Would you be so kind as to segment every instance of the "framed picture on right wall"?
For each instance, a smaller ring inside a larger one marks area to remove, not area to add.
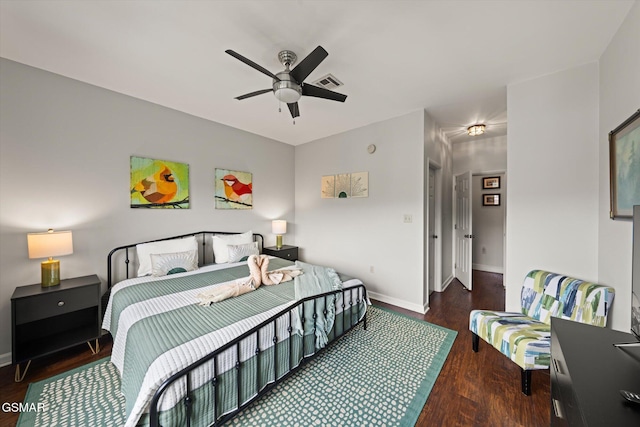
[[[631,219],[633,206],[640,204],[640,109],[609,133],[610,173],[610,219]]]

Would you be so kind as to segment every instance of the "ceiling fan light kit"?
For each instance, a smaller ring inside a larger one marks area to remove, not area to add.
[[[467,130],[469,136],[478,136],[484,134],[486,125],[482,124],[477,124],[468,127]]]
[[[297,102],[301,98],[302,94],[301,88],[297,85],[288,86],[286,82],[281,81],[274,83],[274,91],[276,98],[280,101],[288,104]]]
[[[287,104],[297,102],[302,95],[302,89],[300,85],[290,79],[290,74],[282,72],[284,73],[278,73],[277,76],[281,79],[278,81],[274,79],[273,85],[273,89],[275,96],[279,101],[287,103]]]
[[[236,97],[236,99],[241,100],[266,93],[273,92],[278,100],[287,104],[293,120],[300,115],[298,101],[303,96],[309,96],[332,100],[340,102],[344,102],[347,96],[324,88],[304,83],[304,81],[329,54],[319,45],[293,69],[289,69],[297,61],[297,56],[294,52],[287,50],[279,51],[278,58],[285,70],[275,74],[232,50],[226,50],[226,53],[268,76],[273,79],[272,89],[264,89],[252,92]]]

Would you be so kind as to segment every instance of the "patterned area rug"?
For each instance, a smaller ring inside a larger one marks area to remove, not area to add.
[[[228,424],[234,426],[363,426],[414,426],[450,350],[457,332],[375,307],[370,307],[367,316],[368,329],[356,328],[322,352],[293,375],[235,417]],[[119,376],[107,358],[30,385],[24,403],[41,404],[42,410],[22,413],[18,422],[18,427],[71,426],[120,426],[124,424],[124,399],[119,392]]]

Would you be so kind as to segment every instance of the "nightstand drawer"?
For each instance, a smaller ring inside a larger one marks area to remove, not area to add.
[[[292,261],[298,260],[298,246],[284,245],[279,249],[275,247],[267,247],[263,248],[263,254],[269,255]]]
[[[17,325],[67,313],[90,307],[97,306],[98,293],[97,284],[96,285],[83,287],[34,296],[29,298],[23,298],[15,301],[15,320]]]
[[[297,258],[297,249],[293,250],[291,250],[285,251],[279,255],[282,257],[282,258],[292,260],[296,260]]]

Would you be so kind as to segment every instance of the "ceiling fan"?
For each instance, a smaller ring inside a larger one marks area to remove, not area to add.
[[[272,88],[259,90],[242,95],[234,99],[241,100],[266,93],[273,92],[277,99],[287,104],[293,119],[300,116],[298,101],[301,96],[310,96],[342,102],[346,100],[347,96],[327,89],[303,82],[311,73],[328,55],[327,51],[319,45],[294,68],[290,69],[297,60],[297,56],[294,52],[287,50],[279,52],[278,57],[285,70],[275,74],[245,57],[229,49],[224,52],[230,55],[273,79]]]

